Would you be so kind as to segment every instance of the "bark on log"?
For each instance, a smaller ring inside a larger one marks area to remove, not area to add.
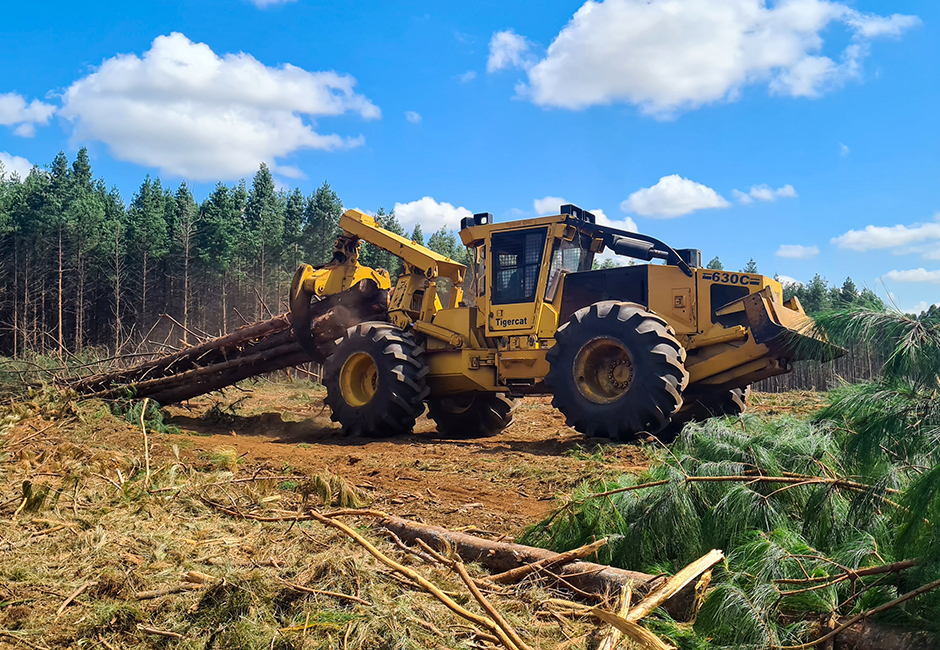
[[[181,401],[235,384],[239,381],[312,361],[323,362],[331,353],[336,340],[351,326],[366,320],[387,320],[388,291],[379,289],[372,282],[361,282],[352,288],[316,303],[311,308],[312,319],[311,328],[318,355],[313,359],[301,349],[294,336],[288,315],[283,315],[258,323],[247,325],[229,334],[126,369],[66,381],[66,386],[81,394],[94,397],[113,398],[129,395],[140,398],[148,397],[164,405]]]
[[[834,640],[834,650],[934,650],[940,646],[940,640],[934,635],[923,632],[912,632],[886,626],[870,621],[863,621],[850,626],[838,634]]]
[[[420,539],[435,549],[448,545],[465,561],[478,563],[494,572],[503,572],[532,562],[549,559],[560,555],[547,550],[518,544],[491,541],[438,527],[396,517],[389,517],[381,521],[380,525],[392,532],[406,543],[415,544],[415,539]],[[624,586],[631,585],[636,595],[642,597],[666,583],[668,578],[591,563],[578,561],[556,568],[555,573],[580,590],[603,597],[619,593]],[[851,626],[834,637],[834,650],[933,650],[940,647],[937,637],[928,633],[904,631],[874,622],[864,621]],[[692,610],[694,591],[694,580],[687,588],[665,603],[664,608],[676,621],[688,620]]]
[[[406,543],[415,544],[415,539],[421,539],[433,548],[452,547],[460,557],[469,562],[477,562],[493,572],[504,572],[522,565],[555,558],[560,554],[543,549],[518,544],[492,541],[430,525],[426,525],[395,517],[389,517],[379,523]],[[665,583],[668,578],[582,561],[576,561],[554,568],[552,572],[577,589],[602,598],[616,596],[624,586],[631,586],[634,593],[643,596]],[[665,603],[665,610],[676,620],[689,620],[695,589],[687,588]]]

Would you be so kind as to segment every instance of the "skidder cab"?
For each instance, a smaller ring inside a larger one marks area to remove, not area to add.
[[[303,264],[292,286],[292,324],[299,342],[313,354],[323,355],[323,347],[312,348],[309,333],[316,302],[353,289],[363,280],[380,291],[390,288],[387,274],[358,265],[358,244],[364,240],[396,255],[403,263],[385,315],[350,327],[327,356],[325,376],[332,415],[348,432],[377,437],[410,432],[425,403],[443,436],[478,436],[495,434],[510,424],[516,396],[550,393],[569,425],[588,435],[627,441],[643,433],[670,433],[689,420],[743,412],[750,383],[788,372],[792,361],[807,358],[830,360],[843,352],[813,335],[811,322],[796,299],[783,302],[781,284],[762,275],[701,269],[701,253],[694,249],[674,249],[654,238],[597,224],[593,214],[565,204],[558,215],[497,224],[487,212],[462,220],[460,236],[471,258],[470,268],[377,226],[371,217],[353,209],[342,215],[334,260],[316,270]],[[652,263],[594,270],[594,257],[604,252]],[[442,301],[442,285],[450,286]]]

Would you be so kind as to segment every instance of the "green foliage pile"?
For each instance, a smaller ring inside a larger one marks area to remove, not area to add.
[[[781,417],[770,419],[748,416],[690,425],[672,446],[650,449],[653,461],[645,475],[624,477],[612,484],[581,486],[565,506],[527,532],[523,541],[565,551],[606,535],[612,538],[601,558],[617,566],[654,572],[675,571],[714,547],[726,551],[727,564],[717,570],[694,628],[696,635],[720,647],[766,648],[804,642],[816,634],[810,621],[851,616],[871,609],[940,579],[940,401],[940,322],[882,311],[850,310],[820,316],[818,325],[837,345],[864,340],[887,359],[881,376],[874,381],[842,386],[829,394],[829,405],[811,419]],[[910,629],[940,632],[940,594],[935,589],[887,610],[881,617]],[[848,571],[885,565],[911,559],[917,564],[903,570],[849,580]]]

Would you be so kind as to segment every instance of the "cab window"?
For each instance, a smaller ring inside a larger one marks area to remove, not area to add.
[[[547,235],[547,227],[532,230],[497,233],[493,234],[491,239],[493,284],[492,304],[522,303],[534,301]]]
[[[555,242],[553,249],[545,295],[545,301],[553,301],[563,273],[572,272],[590,270],[593,262],[593,254],[581,247],[577,241],[568,241],[563,239]]]

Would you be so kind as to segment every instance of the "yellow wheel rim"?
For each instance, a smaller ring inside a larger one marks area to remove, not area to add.
[[[360,407],[369,403],[375,394],[378,386],[378,369],[372,356],[364,352],[357,352],[350,356],[344,363],[340,371],[339,383],[342,395],[347,404],[356,407]]]
[[[579,351],[574,360],[573,371],[576,386],[583,397],[594,403],[605,404],[616,401],[629,390],[634,375],[632,357],[626,347],[620,342],[612,338],[600,337],[587,342]]]

